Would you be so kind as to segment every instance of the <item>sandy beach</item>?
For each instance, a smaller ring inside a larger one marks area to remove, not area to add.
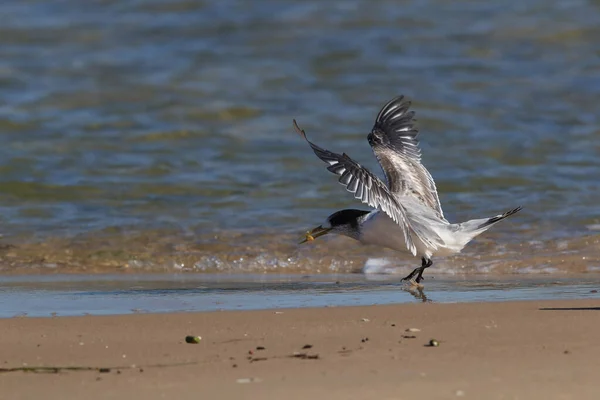
[[[253,311],[40,318],[10,318],[0,320],[1,344],[0,399],[106,399],[210,398],[215,399],[253,398],[268,399],[407,399],[411,398],[536,399],[596,399],[600,390],[597,367],[599,358],[600,304],[592,300],[453,304],[422,304]],[[198,335],[203,337],[198,344],[186,344],[185,335]],[[440,346],[427,346],[434,338]],[[46,372],[36,367],[51,367]],[[52,367],[76,367],[70,370]]]

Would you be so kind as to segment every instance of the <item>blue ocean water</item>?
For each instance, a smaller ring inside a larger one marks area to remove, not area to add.
[[[360,247],[345,239],[331,239],[299,248],[297,238],[337,209],[358,206],[291,128],[295,117],[315,142],[336,152],[346,152],[362,164],[380,172],[365,138],[379,108],[389,99],[401,93],[412,99],[419,123],[423,161],[436,180],[445,213],[451,221],[494,215],[522,204],[524,210],[477,240],[461,256],[435,261],[441,274],[592,273],[598,271],[600,112],[599,2],[591,1],[542,0],[493,2],[422,0],[352,0],[343,2],[242,0],[204,1],[66,1],[56,2],[6,0],[0,6],[0,210],[0,272],[10,274],[33,273],[199,272],[208,273],[300,273],[319,274],[360,272],[373,263],[409,270],[416,260],[376,249]]]

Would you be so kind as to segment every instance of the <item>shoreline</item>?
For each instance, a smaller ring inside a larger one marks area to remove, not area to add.
[[[16,371],[0,373],[3,392],[11,398],[120,398],[208,398],[231,399],[244,395],[264,399],[303,399],[307,396],[331,399],[398,399],[419,396],[426,398],[467,398],[588,399],[597,398],[597,361],[600,356],[598,340],[600,300],[589,299],[446,304],[435,303],[214,312],[0,319],[2,368],[45,367],[91,367],[90,371],[77,370],[42,373]],[[203,339],[197,344],[185,344],[185,335],[199,335]],[[437,339],[439,347],[428,347],[429,339]]]
[[[151,275],[141,274],[136,276],[110,275],[99,276],[93,275],[38,277],[0,278],[4,290],[0,292],[0,319],[18,316],[37,317],[90,315],[110,315],[238,310],[267,310],[271,309],[352,306],[418,303],[422,302],[449,303],[495,302],[529,300],[550,300],[593,299],[600,298],[598,294],[600,275],[571,276],[499,277],[473,277],[467,280],[461,277],[446,277],[442,279],[428,279],[423,290],[419,291],[400,281],[400,277],[389,275],[372,276],[358,275],[315,275],[311,276],[291,275],[282,276],[264,275]]]

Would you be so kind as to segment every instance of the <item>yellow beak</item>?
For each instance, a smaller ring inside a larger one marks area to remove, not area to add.
[[[323,228],[322,226],[318,226],[312,230],[306,232],[304,240],[301,241],[300,244],[311,241],[315,240],[315,239],[328,233],[333,228]]]

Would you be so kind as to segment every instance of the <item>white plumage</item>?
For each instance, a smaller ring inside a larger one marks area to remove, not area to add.
[[[339,182],[358,199],[376,210],[369,212],[358,210],[342,210],[331,215],[324,224],[313,230],[315,237],[331,232],[349,236],[365,244],[378,245],[421,257],[422,265],[411,272],[405,279],[411,280],[416,276],[416,283],[421,282],[424,269],[432,265],[431,256],[445,256],[460,252],[468,242],[501,220],[519,211],[521,207],[490,218],[477,219],[455,224],[449,222],[445,219],[433,178],[421,162],[421,155],[417,138],[418,132],[414,125],[414,111],[409,111],[410,103],[400,96],[388,102],[380,111],[373,127],[367,138],[386,178],[386,185],[375,175],[345,154],[337,154],[322,148],[309,141],[304,131],[294,122],[295,129],[309,144],[317,156],[328,164],[327,170],[340,176]]]

